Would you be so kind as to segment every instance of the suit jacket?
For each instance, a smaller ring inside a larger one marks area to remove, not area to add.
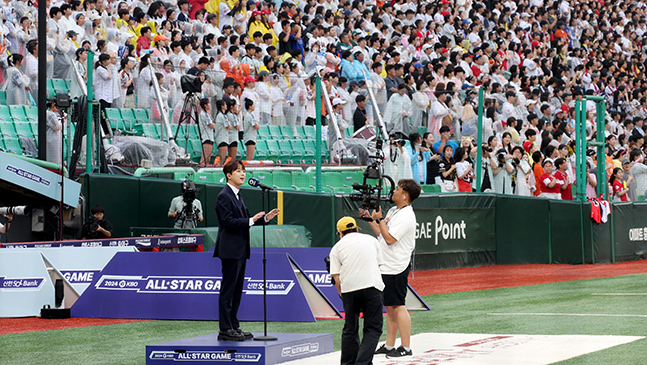
[[[216,211],[218,219],[218,231],[214,253],[214,257],[218,257],[224,259],[250,259],[250,246],[249,219],[251,216],[246,206],[239,200],[230,187],[227,184],[218,195],[216,205]],[[254,224],[261,224],[265,221],[263,217]]]

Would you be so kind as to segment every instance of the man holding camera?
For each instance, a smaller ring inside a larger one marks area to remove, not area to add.
[[[14,215],[8,214],[6,216],[6,223],[4,226],[1,222],[0,225],[0,234],[6,234],[12,221]]]
[[[175,219],[174,228],[178,229],[185,228],[196,228],[196,222],[203,222],[203,216],[201,202],[195,196],[198,191],[195,187],[195,183],[189,180],[182,182],[182,195],[173,198],[168,213],[168,217]]]
[[[366,210],[360,209],[360,216],[373,219],[368,223],[378,237],[384,258],[384,263],[380,268],[385,286],[383,294],[383,303],[387,311],[387,336],[386,343],[374,352],[378,354],[385,354],[389,358],[394,357],[413,356],[410,346],[411,320],[405,304],[408,284],[408,276],[411,266],[411,259],[415,246],[416,217],[411,204],[420,194],[421,188],[414,180],[408,179],[398,181],[398,186],[393,195],[392,199],[396,206],[391,208],[384,219],[381,206],[378,211],[373,210],[370,215]],[[400,332],[401,346],[395,349],[395,342],[398,332]]]
[[[104,208],[100,205],[95,205],[91,210],[91,215],[89,219],[83,227],[82,234],[82,239],[97,239],[110,238],[112,235],[113,228],[111,223],[106,219],[104,219]]]
[[[372,364],[375,349],[382,333],[383,320],[381,295],[384,285],[379,267],[383,261],[380,244],[376,238],[359,232],[354,218],[344,217],[337,222],[337,231],[341,238],[330,251],[330,273],[344,304],[345,318],[345,323],[342,336],[341,364]],[[363,337],[360,344],[358,330],[359,314],[363,313],[364,323]]]

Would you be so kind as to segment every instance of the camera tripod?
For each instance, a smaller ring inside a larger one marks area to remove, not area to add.
[[[174,137],[175,141],[178,141],[178,135],[184,123],[185,127],[184,131],[185,145],[185,151],[189,152],[189,130],[188,126],[193,122],[197,126],[198,136],[200,143],[202,155],[205,153],[204,147],[202,144],[202,136],[199,124],[199,112],[198,108],[199,100],[194,92],[188,92],[186,96],[183,104],[176,132]]]

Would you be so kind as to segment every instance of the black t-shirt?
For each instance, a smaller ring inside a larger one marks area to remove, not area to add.
[[[106,236],[101,232],[97,231],[91,232],[90,228],[91,228],[89,224],[84,224],[82,232],[82,237],[89,239],[97,239],[110,238]],[[112,234],[113,228],[111,223],[107,219],[103,219],[98,221],[99,226],[108,231]]]
[[[287,34],[283,32],[282,31],[279,35],[279,43],[278,54],[281,55],[285,53],[286,52],[290,52],[291,48],[289,44],[289,33]],[[284,42],[283,40],[286,36],[288,37],[288,41]]]
[[[186,73],[190,75],[197,76],[200,71],[196,66],[194,66],[190,68]]]
[[[353,120],[354,128],[354,132],[356,132],[360,129],[365,126],[367,118],[367,115],[366,110],[361,109],[357,108],[354,113]]]

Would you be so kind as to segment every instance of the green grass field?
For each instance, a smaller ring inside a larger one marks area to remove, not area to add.
[[[573,334],[596,335],[620,335],[647,336],[647,295],[620,295],[616,296],[594,295],[600,293],[647,293],[645,285],[647,273],[610,278],[585,280],[500,289],[423,296],[432,311],[411,313],[413,333],[433,332],[550,335]],[[216,322],[193,321],[147,321],[124,324],[6,335],[0,335],[0,364],[145,364],[145,345],[214,333],[218,327]],[[565,361],[560,364],[647,364],[647,340],[643,340],[592,353]],[[340,350],[340,337],[343,321],[322,320],[315,323],[268,323],[269,332],[294,332],[335,333],[335,350]],[[242,329],[262,333],[263,324],[245,322]]]

